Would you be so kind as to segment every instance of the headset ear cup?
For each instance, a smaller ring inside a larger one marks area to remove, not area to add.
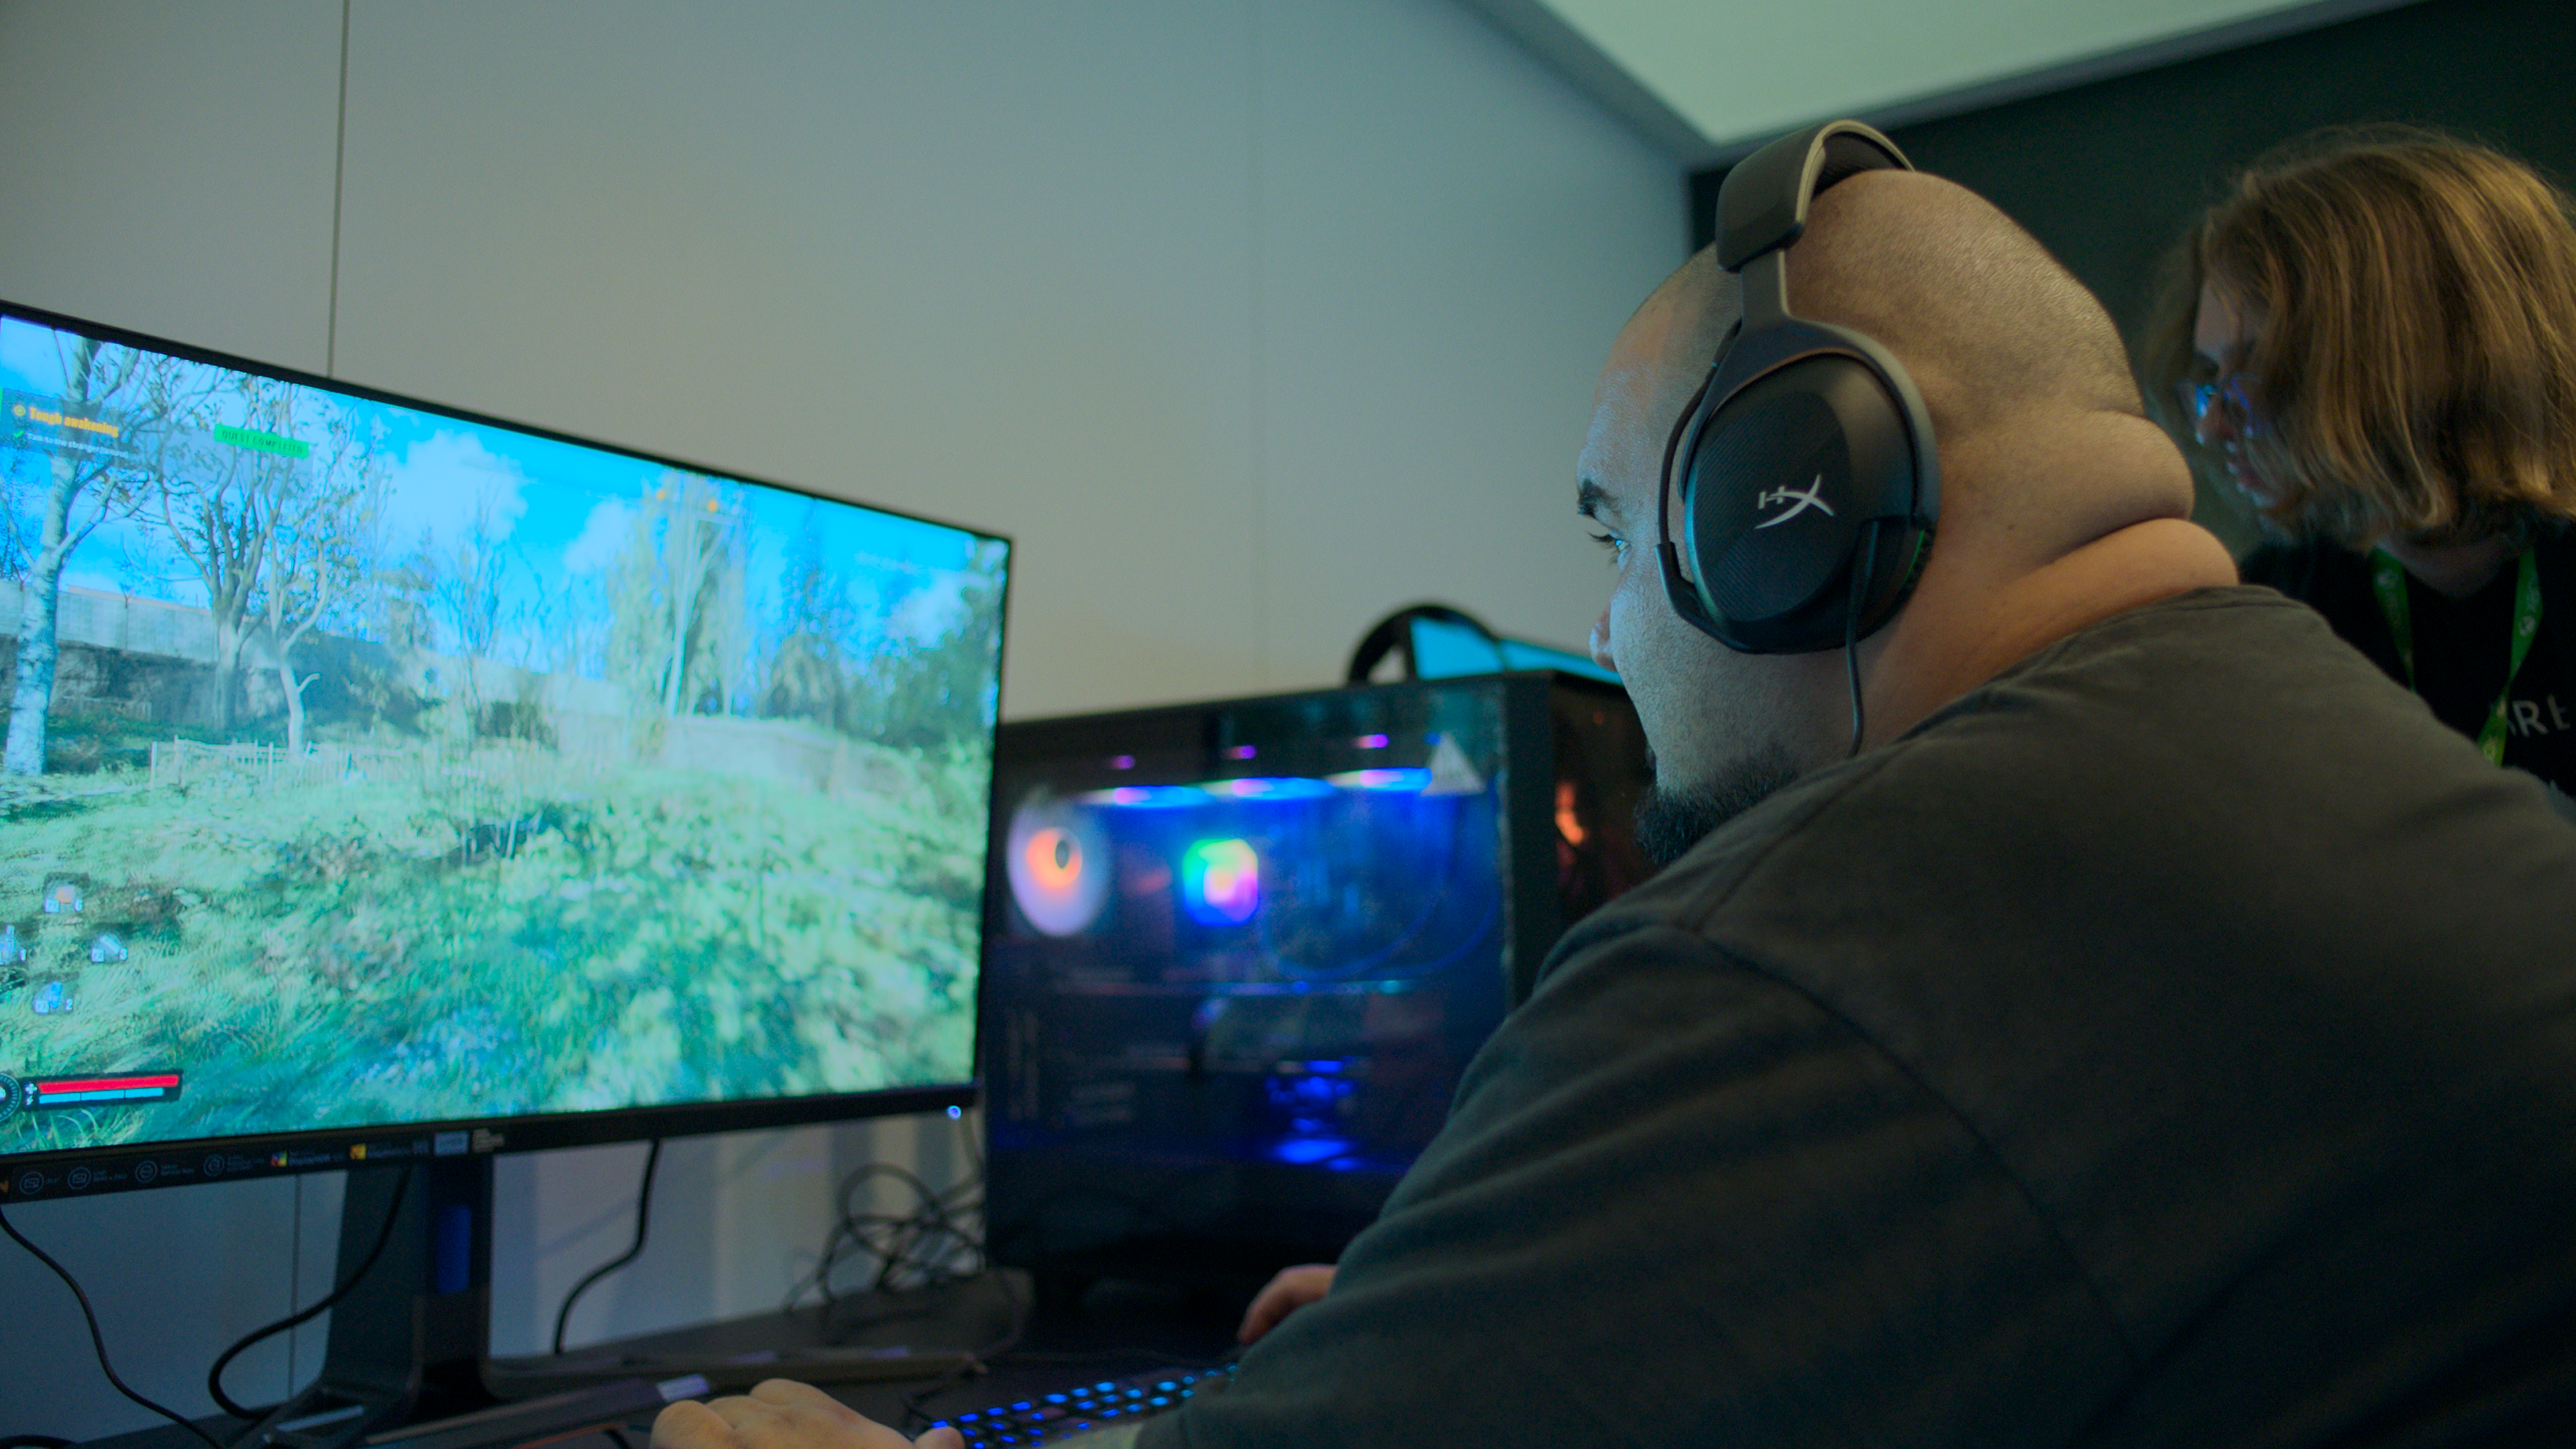
[[[1888,520],[1877,531],[1868,548],[1872,559],[1868,587],[1859,599],[1855,637],[1864,639],[1890,621],[1911,595],[1929,557],[1932,533],[1911,520]]]
[[[1884,580],[1904,574],[1897,535],[1911,532],[1867,525],[1912,518],[1917,468],[1903,409],[1869,364],[1854,355],[1807,355],[1734,388],[1718,403],[1685,460],[1683,534],[1697,592],[1721,642],[1744,652],[1800,652],[1842,646],[1850,626],[1855,555],[1864,545],[1889,557],[1874,558],[1868,577],[1872,604],[1894,594]]]

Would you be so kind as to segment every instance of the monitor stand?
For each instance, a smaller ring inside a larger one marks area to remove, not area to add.
[[[488,1407],[496,1401],[480,1377],[489,1344],[492,1158],[476,1154],[387,1167],[353,1167],[346,1176],[337,1262],[345,1273],[364,1261],[385,1228],[386,1215],[400,1193],[399,1217],[382,1256],[330,1315],[325,1362],[316,1380],[235,1441],[239,1449],[340,1449],[397,1423],[448,1416]]]
[[[331,1309],[324,1367],[313,1383],[247,1430],[228,1417],[200,1421],[217,1440],[242,1449],[345,1449],[394,1424],[471,1412],[496,1402],[481,1379],[489,1342],[492,1158],[477,1154],[395,1166],[351,1167],[346,1176],[336,1274],[353,1270],[373,1250],[399,1192],[400,1214],[382,1256],[346,1298]],[[204,1449],[203,1441],[174,1425],[92,1441],[93,1449]]]

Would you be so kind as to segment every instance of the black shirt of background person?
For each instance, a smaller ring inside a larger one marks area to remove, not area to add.
[[[2509,695],[2504,765],[2530,771],[2565,792],[2576,793],[2576,529],[2546,532],[2537,545],[2542,600],[2541,625]],[[2478,735],[2507,676],[2517,569],[2511,562],[2467,599],[2452,600],[2408,575],[2410,619],[2416,642],[2417,690],[2439,719],[2472,740]],[[2329,543],[2264,546],[2244,561],[2241,571],[2246,583],[2266,585],[2316,608],[2344,640],[2363,652],[2400,685],[2409,682],[2390,629],[2373,593],[2371,559]]]

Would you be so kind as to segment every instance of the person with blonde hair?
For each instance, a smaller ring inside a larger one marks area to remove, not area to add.
[[[2329,131],[2294,142],[2249,166],[2177,246],[2141,351],[2149,396],[2195,461],[2248,498],[2270,537],[2242,563],[2243,577],[2303,600],[2495,762],[2525,768],[2563,790],[2576,789],[2576,323],[2576,236],[2567,195],[2529,167],[2486,147],[2422,131]]]

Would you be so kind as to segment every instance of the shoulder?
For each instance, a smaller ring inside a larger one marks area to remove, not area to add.
[[[2246,584],[2270,587],[2295,597],[2314,570],[2318,552],[2314,546],[2268,540],[2238,562],[2239,579]]]
[[[2199,591],[2108,619],[2046,648],[1948,706],[1893,744],[1812,775],[1743,816],[1567,940],[1568,955],[1610,934],[1657,924],[1699,935],[1748,958],[1768,961],[1959,960],[1986,951],[2098,950],[2106,921],[2172,951],[2189,951],[2190,923],[2246,913],[2246,930],[2268,935],[2302,919],[2322,932],[2329,899],[2362,917],[2398,920],[2418,890],[2445,885],[2466,897],[2488,898],[2483,862],[2508,849],[2547,862],[2574,894],[2563,827],[2541,800],[2501,795],[2492,768],[2366,658],[2340,642],[2326,619],[2271,592],[2243,587]],[[2537,899],[2491,902],[2526,929],[2567,941]],[[2203,897],[2187,910],[2139,914],[2141,881]],[[2296,911],[2266,910],[2252,879],[2305,888]],[[2367,891],[2402,882],[2397,899],[2372,904]]]
[[[2333,633],[2314,611],[2261,588],[2204,589],[2114,617],[2052,644],[1954,701],[1890,745],[1815,772],[1743,814],[1649,881],[1588,918],[1561,942],[1550,968],[1626,934],[1662,929],[1731,938],[1719,923],[1767,920],[1788,900],[1836,914],[1856,892],[1878,890],[1881,875],[1905,883],[1988,857],[2009,838],[2092,836],[2112,825],[2098,796],[2138,799],[2139,759],[2160,756],[2168,773],[2188,758],[2207,766],[2183,772],[2185,786],[2240,784],[2224,757],[2272,725],[2297,726],[2297,715],[2330,714],[2341,723],[2382,710],[2421,712]]]
[[[2242,583],[2267,587],[2310,605],[2368,588],[2368,569],[2366,556],[2323,541],[2267,541],[2238,562],[2239,574]]]

